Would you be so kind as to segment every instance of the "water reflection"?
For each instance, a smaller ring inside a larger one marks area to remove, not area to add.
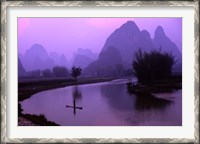
[[[138,95],[138,96],[127,92],[127,89],[125,84],[111,84],[109,85],[102,85],[101,88],[101,96],[105,98],[107,103],[108,103],[110,109],[112,109],[112,113],[115,114],[116,117],[124,122],[129,125],[133,125],[137,126],[142,125],[173,125],[180,125],[181,123],[179,119],[182,117],[178,116],[177,117],[177,113],[175,113],[173,109],[174,109],[172,105],[174,104],[173,101],[162,98],[159,98],[153,95],[144,95],[146,96]],[[180,107],[176,105],[174,106],[179,109]],[[167,94],[171,96],[171,93]]]
[[[151,94],[143,96],[142,95],[138,95],[138,97],[136,94],[135,109],[138,110],[157,110],[155,109],[163,110],[172,103],[172,101],[160,98],[158,98]]]
[[[67,126],[140,126],[152,126],[158,125],[162,126],[166,125],[171,126],[178,126],[182,125],[182,91],[176,91],[172,93],[163,94],[147,97],[132,95],[127,92],[126,82],[118,81],[109,82],[103,83],[74,86],[44,91],[36,94],[30,98],[23,101],[22,106],[24,113],[40,115],[38,114],[45,114],[47,119],[56,123],[60,125]],[[170,101],[164,99],[170,99]]]
[[[109,106],[115,109],[120,110],[125,110],[123,111],[135,108],[133,106],[135,102],[135,98],[129,95],[126,91],[126,85],[122,84],[111,84],[109,85],[102,85],[101,88],[101,95],[106,98],[106,99],[109,104]]]
[[[140,110],[154,110],[156,109],[163,110],[173,102],[171,101],[166,99],[158,98],[153,95],[146,95],[144,96],[140,95],[136,95],[127,93],[126,88],[126,86],[124,85],[118,84],[120,85],[103,85],[101,88],[101,92],[103,97],[104,95],[108,101],[110,106],[112,106],[112,108],[123,110],[131,109]]]
[[[73,89],[72,93],[73,99],[73,106],[67,105],[66,104],[66,108],[73,108],[73,112],[75,116],[76,114],[76,109],[78,109],[82,110],[84,108],[77,106],[76,105],[76,100],[80,100],[82,98],[82,94],[81,93],[78,89],[78,88],[77,84]]]

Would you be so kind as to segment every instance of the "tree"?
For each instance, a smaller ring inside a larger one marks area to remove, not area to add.
[[[77,67],[73,66],[71,72],[71,76],[76,79],[77,82],[77,77],[81,75],[81,73],[82,69],[79,67]]]
[[[35,70],[27,72],[27,75],[30,77],[34,77],[34,78],[42,76],[41,75],[41,70]]]
[[[170,53],[165,52],[157,51],[156,50],[149,53],[145,52],[141,52],[143,51],[140,49],[135,53],[135,57],[133,61],[133,67],[134,73],[137,78],[139,83],[150,83],[155,80],[158,80],[167,78],[171,76],[172,66],[177,62],[174,60],[174,56]]]
[[[66,67],[62,66],[57,66],[53,67],[53,68],[52,72],[53,70],[53,75],[56,77],[64,77],[68,76],[68,71]]]
[[[52,75],[51,70],[50,69],[46,69],[42,71],[42,76],[45,77],[51,77]]]

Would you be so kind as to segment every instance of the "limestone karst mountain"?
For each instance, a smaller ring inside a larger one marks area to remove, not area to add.
[[[106,40],[104,45],[101,50],[99,54],[95,53],[90,49],[79,48],[75,51],[71,60],[67,59],[64,54],[58,54],[58,52],[50,52],[49,54],[41,44],[34,44],[26,51],[24,55],[19,53],[19,57],[22,65],[26,71],[50,69],[54,66],[66,66],[69,70],[72,66],[81,67],[83,70],[83,75],[94,76],[98,76],[123,75],[123,72],[132,70],[132,63],[134,58],[134,54],[139,48],[143,51],[149,52],[153,50],[159,50],[163,52],[168,52],[172,54],[177,62],[176,63],[173,68],[173,71],[178,72],[182,72],[182,54],[174,42],[173,43],[165,33],[164,29],[160,26],[157,27],[153,38],[151,38],[150,33],[146,30],[140,30],[134,21],[128,21],[115,30],[110,35]]]
[[[18,77],[25,77],[27,74],[22,64],[20,59],[18,57]]]
[[[84,73],[85,75],[98,76],[112,76],[116,75],[117,76],[122,70],[123,66],[122,65],[122,59],[120,53],[117,49],[113,47],[109,47],[109,48],[101,52],[97,61],[91,63],[88,67],[84,69]]]
[[[175,58],[175,60],[178,60],[176,65],[174,66],[174,70],[179,71],[181,71],[180,66],[181,68],[182,62],[181,58],[181,53],[178,48],[166,35],[163,28],[160,26],[158,26],[155,32],[155,36],[152,40],[149,33],[149,32],[145,30],[140,31],[140,30],[136,24],[132,21],[128,21],[119,28],[114,31],[107,39],[100,53],[101,56],[103,52],[104,54],[108,52],[110,48],[114,48],[117,52],[118,50],[119,56],[117,57],[113,54],[115,53],[109,53],[109,59],[105,58],[104,59],[99,57],[96,61],[92,63],[84,70],[87,75],[91,74],[92,75],[96,75],[100,70],[102,66],[98,64],[101,63],[108,65],[109,63],[113,68],[113,71],[116,71],[117,74],[117,69],[113,67],[118,67],[120,64],[123,69],[127,70],[132,68],[132,63],[134,56],[134,54],[139,48],[147,52],[154,50],[159,50],[169,52],[173,53],[172,54]],[[114,66],[110,61],[115,61],[120,63],[118,63],[116,65],[116,62]],[[89,70],[93,70],[90,73]],[[122,60],[119,62],[118,59]]]
[[[60,66],[69,67],[69,64],[66,57],[62,54],[60,55],[56,52],[50,52],[49,54],[43,46],[39,44],[34,44],[26,51],[24,55],[20,54],[20,53],[18,54],[22,64],[24,67],[26,71],[41,70],[48,69],[52,69],[52,67],[56,66]]]
[[[42,70],[48,68],[52,68],[53,64],[54,66],[54,61],[50,58],[49,57],[47,52],[43,46],[39,44],[35,44],[31,46],[25,53],[26,54],[19,56],[21,57],[21,61],[26,71],[28,71],[39,70],[37,69]]]
[[[89,64],[98,58],[98,54],[96,53],[94,53],[89,49],[78,48],[78,49],[75,53],[74,51],[73,57],[71,64],[73,66],[77,66],[83,68],[87,67]]]
[[[178,48],[166,35],[163,28],[160,26],[159,25],[155,31],[154,37],[153,40],[153,44],[155,48],[159,50],[160,48],[162,52],[163,51],[166,51],[164,52],[172,53],[172,54],[175,58],[176,62],[177,61],[173,68],[173,69],[175,72],[179,72],[182,71],[182,54]]]

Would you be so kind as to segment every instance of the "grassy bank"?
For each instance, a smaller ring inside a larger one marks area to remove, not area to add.
[[[69,86],[76,85],[76,84],[78,85],[94,83],[110,81],[114,79],[112,78],[79,78],[77,82],[73,79],[68,79],[64,78],[62,79],[46,79],[48,80],[42,79],[43,80],[39,79],[26,80],[20,81],[18,83],[18,101],[22,101],[29,98],[34,94],[42,91],[52,89]]]

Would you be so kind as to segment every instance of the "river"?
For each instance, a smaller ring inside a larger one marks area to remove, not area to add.
[[[121,79],[112,81],[100,83],[80,85],[76,86],[71,86],[44,91],[33,95],[32,97],[21,102],[23,113],[40,115],[38,114],[44,114],[47,119],[56,123],[63,126],[182,126],[182,90],[179,90],[169,93],[156,94],[155,98],[150,98],[140,97],[133,94],[128,94],[126,84],[127,80]]]

